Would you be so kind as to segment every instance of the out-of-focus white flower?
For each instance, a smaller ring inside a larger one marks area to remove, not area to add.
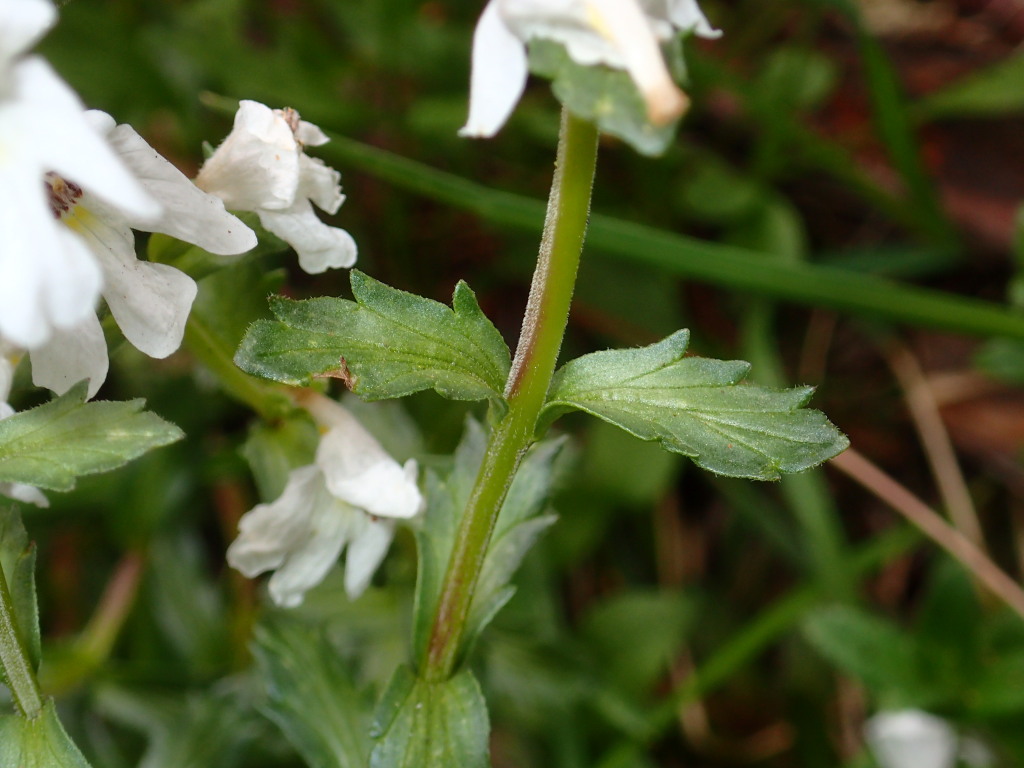
[[[0,334],[21,347],[30,349],[47,341],[56,330],[73,328],[93,314],[103,280],[102,270],[84,240],[56,219],[48,185],[43,183],[49,173],[74,181],[79,194],[86,190],[96,200],[118,208],[137,220],[156,219],[161,209],[123,165],[107,142],[92,128],[77,97],[41,58],[31,56],[12,65],[5,95],[0,98],[0,228],[4,241],[0,256]]]
[[[720,33],[712,28],[694,0],[489,0],[476,27],[473,44],[469,118],[459,135],[474,137],[492,137],[507,120],[523,92],[528,77],[528,65],[525,44],[536,37],[562,43],[573,60],[583,65],[603,64],[627,71],[645,100],[650,120],[657,124],[667,123],[682,114],[689,102],[673,81],[660,50],[660,43],[669,40],[678,30],[693,31],[702,37],[718,37]]]
[[[3,0],[0,4],[0,97],[6,96],[7,79],[12,63],[33,45],[52,25],[56,18],[56,12],[52,4],[47,0],[22,0],[18,2]]]
[[[350,267],[356,262],[357,248],[351,236],[344,230],[326,225],[316,216],[311,203],[330,214],[336,213],[345,198],[340,189],[340,174],[320,161],[305,154],[304,147],[324,145],[329,139],[317,126],[302,120],[294,109],[273,110],[257,101],[242,100],[236,114],[232,131],[204,164],[195,180],[200,188],[221,198],[229,209],[255,212],[265,228],[291,245],[298,254],[300,265],[309,274],[320,274],[330,268]]]
[[[905,709],[880,712],[869,719],[865,725],[865,738],[881,768],[954,768],[958,751],[958,739],[955,730],[944,720],[921,710]]]
[[[329,399],[315,395],[306,405],[324,431],[313,464],[293,470],[279,499],[255,507],[241,518],[238,537],[227,550],[227,563],[250,578],[267,571],[275,571],[268,584],[271,597],[277,604],[291,608],[302,603],[305,592],[320,582],[346,547],[345,588],[351,599],[362,594],[388,549],[397,519],[410,519],[420,511],[424,501],[416,484],[417,465],[413,459],[400,466],[347,410]]]
[[[136,256],[132,229],[163,233],[218,254],[237,254],[254,248],[257,236],[236,217],[228,213],[219,199],[200,190],[128,125],[117,125],[108,114],[92,110],[85,115],[93,131],[108,144],[145,190],[162,205],[156,217],[139,217],[135,212],[104,200],[64,176],[51,172],[44,176],[52,218],[60,221],[84,246],[101,276],[101,293],[125,337],[139,350],[154,358],[165,358],[180,346],[188,314],[198,289],[193,279],[169,265],[140,261]],[[93,395],[105,379],[108,364],[107,351],[99,321],[91,307],[89,313],[73,326],[56,328],[47,342],[31,347],[34,383],[62,393],[82,378],[90,379],[89,397]]]
[[[19,361],[17,351],[0,340],[0,421],[14,414],[14,411],[7,402],[13,381],[14,372]],[[0,494],[20,501],[34,504],[41,507],[49,507],[48,499],[36,487],[20,483],[0,482]]]

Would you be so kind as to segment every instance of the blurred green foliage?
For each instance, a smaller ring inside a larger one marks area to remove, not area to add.
[[[473,669],[490,705],[494,765],[595,766],[869,766],[854,734],[867,711],[890,705],[926,707],[987,742],[1003,765],[1024,764],[1024,632],[1019,618],[977,594],[968,578],[847,485],[817,472],[768,487],[720,481],[607,425],[566,418],[563,427],[579,436],[551,506],[560,515],[516,576],[517,592],[474,649]],[[935,499],[872,339],[880,330],[938,328],[991,338],[979,360],[1019,384],[1024,315],[1001,300],[1013,269],[1009,259],[972,269],[981,246],[946,215],[921,137],[943,121],[1020,120],[1019,53],[912,102],[887,49],[846,2],[723,0],[705,8],[726,34],[720,41],[685,46],[694,109],[661,159],[641,158],[612,137],[603,141],[591,233],[564,358],[612,346],[649,344],[685,325],[699,354],[752,360],[754,380],[767,386],[820,385],[814,403],[854,438],[899,465],[908,483]],[[222,555],[242,511],[280,491],[286,471],[312,450],[311,424],[281,418],[264,423],[177,357],[157,364],[124,346],[114,354],[105,398],[140,397],[188,437],[107,476],[86,478],[46,510],[25,510],[27,527],[39,544],[45,687],[59,697],[62,721],[94,766],[162,768],[344,766],[339,740],[369,754],[364,711],[380,695],[392,669],[408,660],[415,559],[412,537],[400,537],[374,589],[350,604],[336,574],[287,614],[264,607],[259,587],[226,570]],[[389,284],[447,302],[458,279],[467,279],[506,340],[514,342],[532,264],[557,129],[557,110],[546,83],[533,85],[499,138],[470,143],[455,136],[465,116],[471,30],[481,4],[422,0],[70,0],[40,50],[88,103],[132,125],[188,173],[229,128],[232,99],[247,98],[295,108],[338,138],[319,152],[341,171],[349,198],[335,218],[360,242],[360,268]],[[258,294],[347,295],[347,274],[310,279],[272,252],[237,269],[166,253],[204,279],[197,315],[217,320],[206,341],[233,348],[251,320],[269,315]],[[427,393],[409,399],[405,448],[438,474],[449,472],[467,408]],[[997,561],[1019,576],[1012,540],[1019,532],[1020,492],[981,464],[971,478]],[[117,637],[102,644],[104,590],[129,556],[144,563]],[[814,331],[839,311],[833,366],[815,365]],[[254,488],[246,461],[263,468],[264,487]]]

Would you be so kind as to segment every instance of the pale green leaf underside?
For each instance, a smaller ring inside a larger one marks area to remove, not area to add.
[[[17,506],[0,505],[0,566],[6,579],[17,625],[16,629],[23,647],[27,652],[33,671],[37,671],[41,658],[41,641],[35,576],[36,546],[30,542]],[[4,671],[0,666],[0,679],[4,679]]]
[[[236,363],[249,373],[295,385],[325,374],[346,378],[352,390],[367,400],[401,397],[428,388],[452,399],[465,400],[500,398],[510,366],[510,353],[500,334],[482,312],[471,289],[461,281],[456,288],[452,307],[395,289],[353,270],[350,277],[355,302],[334,297],[297,301],[274,297],[270,305],[279,321],[260,321],[251,326],[236,355]]]
[[[644,348],[596,352],[569,362],[557,373],[541,418],[544,426],[568,410],[580,410],[593,414],[645,440],[659,440],[665,449],[686,455],[703,468],[722,475],[774,481],[784,473],[800,472],[832,457],[848,447],[848,440],[818,411],[803,408],[813,390],[809,387],[778,390],[739,384],[750,368],[747,363],[684,356],[690,334],[680,331],[660,342]]]
[[[0,717],[0,768],[89,768],[89,764],[67,735],[59,721],[53,702],[48,700],[41,712],[31,720],[14,715]]]
[[[377,740],[370,759],[370,768],[484,768],[489,765],[488,754],[489,723],[485,701],[476,680],[469,669],[465,669],[444,681],[428,682],[415,676],[406,666],[398,669],[379,705],[372,736]]]
[[[86,387],[82,382],[65,394],[49,402],[0,421],[0,482],[19,482],[50,490],[65,491],[74,487],[76,477],[115,469],[151,449],[177,441],[183,436],[180,429],[151,412],[142,411],[144,403],[141,399],[122,402],[85,402]]]
[[[363,700],[341,658],[321,633],[294,622],[279,622],[257,627],[254,653],[268,696],[265,713],[278,725],[311,768],[364,768],[369,752],[368,717],[364,718]]]

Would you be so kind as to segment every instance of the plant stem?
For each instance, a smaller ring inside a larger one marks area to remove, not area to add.
[[[266,420],[274,420],[294,409],[293,403],[280,387],[262,381],[246,374],[234,364],[232,352],[194,311],[187,321],[184,338],[187,348],[206,368],[216,375],[223,389],[234,398],[248,405]]]
[[[597,128],[563,110],[556,166],[539,254],[518,346],[505,391],[509,411],[491,434],[478,475],[460,522],[427,645],[423,673],[427,680],[439,681],[451,676],[458,661],[476,586],[498,514],[523,455],[534,440],[534,428],[549,387],[565,331],[588,219],[597,153]]]
[[[17,621],[14,613],[13,602],[3,570],[0,567],[0,664],[18,710],[25,718],[36,718],[43,706],[42,696],[28,655],[17,629]]]

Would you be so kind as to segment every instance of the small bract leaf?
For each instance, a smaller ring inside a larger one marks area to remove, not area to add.
[[[370,768],[485,768],[489,765],[488,754],[489,721],[485,702],[477,682],[468,668],[442,682],[430,682],[417,678],[408,667],[400,667],[394,676],[380,703],[372,735],[378,740],[370,758]]]
[[[254,654],[269,697],[266,713],[283,731],[311,768],[363,768],[370,750],[368,731],[372,702],[365,702],[355,686],[343,660],[322,634],[299,623],[277,622],[257,628]]]
[[[532,546],[556,518],[547,508],[548,499],[560,468],[558,462],[565,445],[565,440],[555,439],[536,443],[526,455],[514,479],[498,516],[476,589],[460,654],[464,654],[483,630],[515,592],[510,580]],[[422,527],[417,533],[418,573],[414,613],[413,645],[415,656],[423,658],[441,591],[442,581],[455,540],[460,516],[465,507],[486,447],[487,435],[475,420],[468,419],[465,433],[455,455],[455,465],[444,480],[432,472],[427,475],[427,506]]]
[[[356,302],[334,298],[320,298],[303,301],[273,298],[270,305],[279,322],[261,321],[251,326],[236,355],[236,363],[247,372],[291,384],[301,384],[317,376],[330,375],[343,378],[353,391],[369,400],[401,397],[422,390],[433,389],[445,397],[458,400],[500,399],[510,365],[510,352],[498,331],[482,312],[471,289],[461,281],[456,288],[452,307],[384,285],[354,269],[350,278]]]
[[[181,430],[153,413],[142,411],[144,401],[140,399],[121,402],[85,402],[86,382],[81,382],[63,395],[38,407],[18,413],[0,422],[0,482],[19,482],[51,490],[64,491],[73,488],[77,476],[113,470],[151,449],[177,441],[183,436]]]
[[[576,63],[560,44],[547,40],[533,40],[529,47],[530,71],[552,79],[552,90],[557,99],[574,114],[595,123],[601,130],[624,140],[641,154],[655,156],[663,153],[675,136],[676,122],[665,125],[655,125],[648,119],[646,103],[626,71],[595,65],[589,66]]]
[[[58,719],[53,702],[48,700],[36,718],[28,719],[15,715],[0,717],[0,768],[89,768],[89,764],[67,735]]]
[[[591,353],[568,363],[557,372],[539,422],[540,429],[568,410],[580,410],[593,414],[645,440],[658,439],[666,449],[686,455],[703,468],[721,475],[773,481],[785,473],[802,471],[838,454],[848,446],[848,441],[820,412],[802,408],[813,390],[807,387],[779,390],[739,384],[750,368],[747,363],[685,356],[689,335],[684,329],[649,347]]]
[[[38,671],[41,655],[41,648],[37,596],[34,578],[36,552],[35,545],[29,541],[16,506],[0,507],[0,566],[7,582],[11,597],[19,640],[28,655],[34,671]],[[0,667],[0,678],[4,673]]]

